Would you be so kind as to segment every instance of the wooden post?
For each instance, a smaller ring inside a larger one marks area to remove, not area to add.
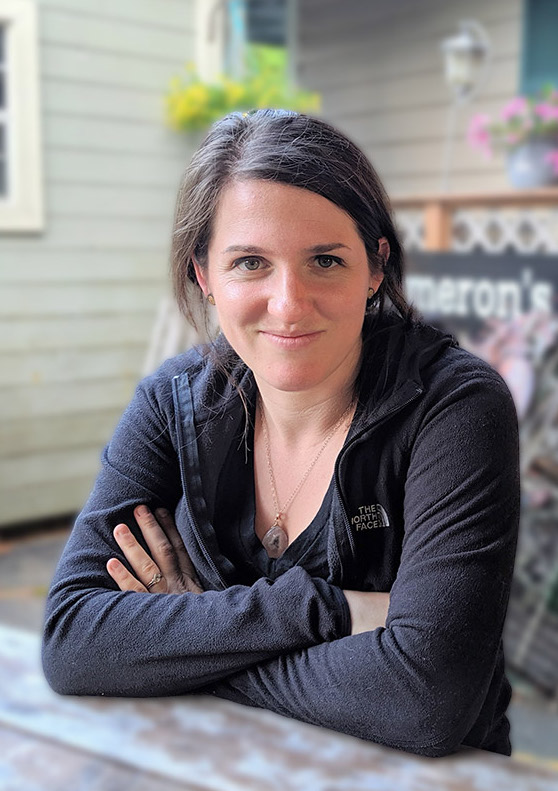
[[[439,201],[430,201],[426,203],[424,211],[424,249],[432,252],[449,250],[451,246],[451,210],[449,206]]]

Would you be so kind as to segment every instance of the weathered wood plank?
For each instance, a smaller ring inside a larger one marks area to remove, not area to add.
[[[0,778],[4,791],[39,791],[60,791],[64,789],[86,789],[90,791],[121,791],[132,788],[136,791],[184,791],[184,784],[162,778],[152,773],[92,754],[87,750],[75,749],[53,741],[50,737],[41,738],[14,731],[7,727],[0,726],[0,741],[3,751]],[[196,791],[195,787],[189,784],[188,791]]]
[[[65,747],[177,781],[186,787],[208,791],[259,791],[263,788],[289,791],[334,789],[338,791],[449,791],[491,791],[499,787],[511,791],[555,791],[557,774],[529,767],[495,754],[470,750],[442,759],[428,759],[389,749],[271,713],[197,695],[163,699],[86,699],[58,697],[48,689],[40,670],[38,637],[7,627],[0,627],[0,722],[6,728],[43,742],[46,738]]]

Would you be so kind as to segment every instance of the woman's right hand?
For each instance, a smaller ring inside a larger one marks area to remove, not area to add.
[[[379,627],[385,627],[386,620],[390,601],[390,594],[379,592],[368,592],[344,590],[343,592],[349,605],[352,626],[351,633],[353,635],[373,630]]]
[[[107,564],[107,570],[122,591],[181,594],[187,592],[202,593],[203,589],[200,583],[195,570],[177,529],[172,515],[165,509],[158,509],[153,512],[144,504],[134,509],[134,515],[150,552],[148,553],[142,547],[126,524],[118,524],[114,531],[115,539],[133,570],[133,575],[117,558],[111,558]]]

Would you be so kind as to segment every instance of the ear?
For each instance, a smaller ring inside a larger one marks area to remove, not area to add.
[[[381,237],[378,241],[378,254],[381,260],[382,269],[380,269],[373,274],[370,275],[370,284],[374,291],[377,291],[383,281],[384,277],[383,268],[389,259],[390,251],[390,246],[386,237]]]
[[[200,287],[205,297],[207,297],[209,290],[204,270],[192,255],[192,261],[197,280]]]
[[[385,266],[389,258],[390,254],[390,246],[388,241],[386,237],[381,237],[378,241],[378,253],[382,260],[383,265]]]

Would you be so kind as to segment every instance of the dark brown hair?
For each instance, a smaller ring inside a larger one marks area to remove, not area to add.
[[[270,180],[305,189],[323,196],[344,210],[354,221],[365,245],[371,270],[383,269],[384,279],[367,310],[381,315],[387,300],[403,319],[410,320],[415,314],[402,292],[403,252],[391,215],[391,207],[380,179],[364,153],[342,133],[324,121],[290,111],[265,109],[247,113],[232,113],[215,123],[194,155],[181,183],[177,202],[172,250],[172,276],[175,295],[182,311],[195,327],[199,324],[200,315],[206,317],[203,295],[195,277],[193,259],[205,268],[213,220],[222,190],[232,182],[244,180]],[[390,246],[390,257],[384,264],[378,253],[378,239],[386,237]]]

